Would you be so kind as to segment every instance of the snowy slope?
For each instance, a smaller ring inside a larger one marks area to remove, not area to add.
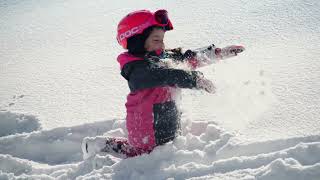
[[[319,59],[320,3],[315,0],[288,0],[276,2],[270,0],[252,1],[247,0],[205,1],[132,1],[124,0],[115,2],[101,1],[67,0],[41,1],[1,0],[0,5],[0,168],[0,179],[17,179],[21,178],[42,179],[148,179],[239,179],[319,179],[320,175],[320,63]],[[134,9],[152,9],[164,8],[168,10],[176,29],[166,34],[167,47],[195,48],[214,43],[218,46],[233,44],[243,44],[247,49],[241,56],[200,69],[206,76],[214,81],[218,92],[214,95],[188,90],[183,91],[183,135],[173,142],[158,148],[149,155],[123,160],[117,159],[109,155],[101,154],[83,162],[80,146],[83,137],[105,135],[126,136],[124,103],[128,89],[126,83],[119,74],[119,67],[115,59],[122,50],[115,40],[117,22],[125,15]]]

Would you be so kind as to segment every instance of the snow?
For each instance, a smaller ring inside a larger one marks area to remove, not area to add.
[[[8,112],[0,112],[0,120],[1,118],[0,125],[1,129],[0,130],[0,137],[9,135],[17,133],[30,132],[35,131],[41,129],[39,121],[36,117],[31,115],[17,114],[12,113]]]
[[[197,179],[290,179],[315,179],[320,176],[320,135],[311,136],[252,143],[242,143],[230,141],[235,136],[211,122],[201,122],[184,124],[183,133],[187,135],[178,137],[174,142],[158,147],[150,154],[127,159],[118,159],[109,154],[101,153],[83,160],[80,146],[83,138],[87,136],[98,136],[103,141],[103,132],[111,132],[110,127],[115,126],[111,123],[119,124],[121,120],[90,124],[69,128],[59,128],[47,131],[40,131],[23,134],[18,134],[0,138],[1,150],[0,160],[1,177],[12,179],[16,178],[71,179],[110,179],[148,179],[152,177],[156,179],[165,179],[169,178],[182,179],[192,178]]]
[[[115,2],[74,0],[35,1],[10,1],[2,0],[0,4],[0,167],[0,179],[229,179],[260,179],[264,180],[279,179],[320,179],[320,72],[319,50],[320,30],[320,2],[314,0],[298,1],[286,0],[279,2],[270,0],[252,1],[246,0],[206,1],[134,1],[123,0]],[[175,26],[174,31],[166,33],[166,47],[197,48],[214,43],[220,47],[232,44],[243,44],[247,50],[237,57],[200,69],[209,79],[213,80],[217,89],[214,95],[192,90],[184,90],[181,104],[183,111],[182,125],[183,133],[174,142],[158,147],[150,154],[123,160],[101,153],[84,160],[81,150],[81,142],[86,137],[120,136],[126,137],[124,104],[129,90],[126,83],[119,74],[119,66],[115,59],[122,50],[115,40],[117,22],[128,12],[138,9],[153,9],[166,8]]]

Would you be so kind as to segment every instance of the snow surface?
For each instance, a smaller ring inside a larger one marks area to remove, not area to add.
[[[270,0],[251,1],[247,0],[203,1],[152,1],[142,0],[136,1],[122,0],[114,2],[103,1],[67,0],[42,1],[2,0],[0,4],[0,160],[0,179],[247,179],[320,179],[320,60],[319,44],[320,36],[320,2],[315,0],[286,0],[278,2]],[[192,90],[184,90],[182,103],[183,113],[183,135],[173,142],[155,149],[151,154],[133,158],[122,160],[106,154],[99,154],[84,161],[82,157],[81,142],[84,137],[109,135],[126,137],[124,104],[129,90],[126,83],[120,75],[116,57],[122,50],[115,40],[117,22],[128,12],[138,9],[153,9],[166,8],[174,24],[174,31],[166,33],[166,47],[198,48],[213,43],[221,47],[232,44],[243,44],[247,50],[237,57],[200,69],[209,78],[214,81],[218,91],[214,95]]]

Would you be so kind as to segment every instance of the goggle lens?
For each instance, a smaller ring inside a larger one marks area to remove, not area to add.
[[[157,11],[156,11],[154,15],[155,19],[157,22],[158,23],[163,25],[167,25],[169,21],[168,14],[166,10],[159,10]]]

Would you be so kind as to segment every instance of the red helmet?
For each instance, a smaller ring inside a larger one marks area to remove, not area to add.
[[[167,11],[162,9],[157,11],[153,13],[148,10],[140,10],[130,13],[121,20],[118,25],[117,32],[117,40],[118,42],[123,48],[127,49],[127,39],[137,34],[142,34],[144,30],[151,26],[159,26],[164,27],[165,30],[172,30],[173,28],[172,24],[169,18],[168,19],[168,15]]]

